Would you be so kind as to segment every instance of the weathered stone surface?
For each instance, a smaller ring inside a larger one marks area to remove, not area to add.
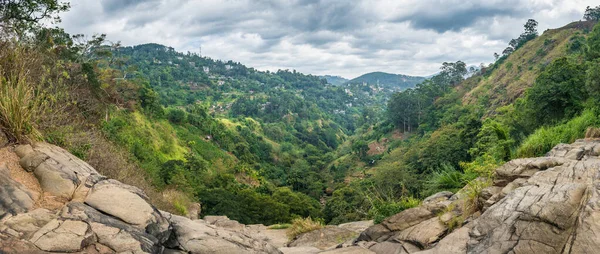
[[[346,223],[340,224],[339,223],[338,227],[346,229],[359,233],[363,232],[365,230],[370,227],[374,225],[374,221],[372,220],[369,220],[365,221],[359,221]]]
[[[244,230],[246,226],[242,224],[237,221],[229,219],[227,216],[205,216],[204,219],[207,223],[215,226],[224,228],[236,231],[242,231]]]
[[[374,254],[376,253],[372,251],[361,247],[355,246],[347,248],[342,248],[325,251],[319,253],[326,254]]]
[[[312,231],[300,235],[287,245],[290,247],[309,246],[316,247],[322,250],[325,250],[336,246],[343,243],[348,240],[354,239],[357,235],[357,233],[353,231],[335,226],[327,226],[324,228]]]
[[[132,191],[128,188],[125,188],[123,184],[113,180],[107,180],[96,183],[85,200],[86,204],[98,210],[116,217],[128,223],[144,227],[154,219],[155,215],[160,217],[160,214],[138,193]]]
[[[95,242],[95,236],[91,231],[89,225],[85,222],[69,220],[64,221],[55,219],[51,221],[35,233],[30,240],[33,243],[42,250],[56,252],[74,252],[79,251],[86,247],[93,242]]]
[[[366,231],[361,232],[358,238],[359,241],[377,241],[379,242],[387,240],[392,232],[392,231],[383,225],[381,224],[377,224],[375,225],[370,227],[365,230]]]
[[[370,250],[378,254],[400,254],[407,253],[404,249],[402,244],[397,242],[391,242],[387,241],[389,242],[383,242],[372,245],[369,249]]]
[[[0,221],[0,231],[4,231],[7,229],[11,229],[18,233],[19,238],[29,239],[33,233],[34,233],[49,222],[57,218],[57,216],[52,212],[48,210],[40,208],[29,212],[25,213],[18,214],[14,216],[8,216],[4,218]],[[6,229],[3,229],[4,226]]]
[[[423,204],[429,204],[436,203],[450,199],[454,194],[454,193],[447,191],[443,191],[434,194],[428,197],[423,200]]]
[[[264,241],[252,238],[252,237],[243,233],[215,227],[203,221],[197,220],[193,221],[184,217],[164,214],[168,216],[173,226],[173,230],[174,234],[167,247],[174,248],[178,248],[188,252],[202,254],[207,253],[224,254],[233,253],[282,253],[273,246]]]
[[[62,210],[59,215],[62,219],[78,220],[83,221],[89,224],[93,233],[97,235],[97,241],[102,244],[118,252],[122,252],[129,251],[135,253],[154,253],[159,251],[170,235],[170,229],[160,231],[150,225],[145,229],[127,223],[119,219],[102,213],[87,205],[77,202],[69,202]]]
[[[39,142],[33,146],[27,145],[23,145],[16,147],[15,151],[20,158],[20,163],[25,170],[33,171],[36,177],[39,181],[43,191],[50,193],[53,195],[61,197],[67,200],[71,199],[75,189],[91,175],[98,175],[98,172],[85,162],[61,148],[47,143]]]
[[[22,213],[27,211],[32,208],[34,204],[33,195],[27,188],[20,183],[15,181],[11,178],[10,173],[6,165],[2,164],[0,167],[0,218],[4,217],[5,215],[10,214],[14,215],[18,213]]]
[[[540,171],[531,176],[528,180],[490,208],[478,219],[474,221],[474,227],[470,232],[471,238],[468,244],[468,253],[506,253],[510,251],[532,253],[589,253],[598,250],[600,246],[596,236],[600,231],[597,222],[600,214],[598,206],[598,179],[600,171],[600,159],[591,155],[597,145],[584,142],[580,142],[569,145],[559,145],[548,154],[562,158],[561,163],[555,163],[557,158],[536,158],[540,164],[551,165],[544,171]]]
[[[279,248],[279,252],[280,251],[284,254],[315,254],[321,252],[321,250],[315,247],[308,246],[304,246],[302,247],[283,247]]]
[[[454,231],[442,239],[434,248],[419,252],[415,253],[422,254],[441,254],[462,253],[466,253],[467,247],[467,243],[469,240],[469,234],[470,228],[466,226]]]
[[[395,238],[398,241],[405,241],[417,244],[421,248],[427,248],[431,243],[435,242],[445,233],[447,229],[445,225],[441,223],[439,218],[435,217],[430,219],[400,232]]]

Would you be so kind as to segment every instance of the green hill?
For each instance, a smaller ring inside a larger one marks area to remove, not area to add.
[[[328,83],[334,85],[338,86],[343,84],[349,81],[349,80],[340,76],[325,75],[319,77],[326,79]]]
[[[384,88],[395,91],[399,91],[414,87],[416,84],[420,83],[427,78],[422,77],[418,77],[410,76],[399,74],[393,74],[382,72],[373,72],[371,73],[364,74],[347,82],[347,83],[352,84],[361,84],[365,83],[371,85],[379,85]]]

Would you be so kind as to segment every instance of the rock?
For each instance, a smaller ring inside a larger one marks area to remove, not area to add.
[[[242,224],[237,221],[229,219],[227,216],[205,216],[204,219],[209,224],[228,229],[236,231],[242,231],[245,229],[245,225]]]
[[[86,204],[98,210],[120,219],[130,224],[139,226],[144,229],[151,222],[166,223],[162,215],[147,202],[144,194],[139,189],[128,186],[114,180],[104,180],[94,185],[92,189],[85,200]]]
[[[33,172],[40,164],[46,161],[49,157],[49,156],[43,153],[35,151],[31,151],[23,156],[20,160],[20,164],[22,168],[29,172]]]
[[[193,253],[201,254],[206,253],[224,254],[246,253],[282,253],[273,246],[262,240],[254,239],[250,236],[243,233],[215,227],[205,222],[198,220],[193,221],[184,217],[174,215],[170,215],[169,219],[172,223],[174,234],[167,245],[170,248],[176,248]]]
[[[34,233],[49,222],[57,218],[55,214],[45,209],[40,208],[34,210],[27,213],[22,213],[15,216],[11,216],[3,218],[0,222],[0,231],[5,231],[1,229],[3,225],[4,226],[13,230],[19,233],[18,236],[21,238],[29,239],[33,233]]]
[[[470,232],[471,238],[468,244],[468,251],[477,253],[484,252],[509,252],[507,251],[534,253],[558,253],[563,251],[567,253],[580,253],[593,252],[600,248],[600,244],[594,236],[600,232],[596,219],[600,213],[596,204],[599,200],[597,184],[600,167],[600,160],[596,157],[588,158],[570,157],[568,152],[574,150],[581,151],[590,144],[571,145],[566,149],[562,145],[550,152],[568,159],[557,166],[553,158],[548,158],[546,163],[555,166],[544,171],[540,171],[527,180],[525,184],[509,193],[506,197],[491,207],[474,222],[474,227]],[[564,154],[558,152],[566,150]]]
[[[321,250],[315,247],[305,246],[301,247],[283,247],[279,248],[279,252],[280,251],[284,254],[315,254],[321,252]]]
[[[416,244],[422,249],[427,248],[433,243],[437,241],[447,230],[446,226],[442,223],[439,218],[435,217],[430,219],[400,232],[395,238],[398,241],[404,241]]]
[[[338,227],[350,230],[358,233],[362,232],[368,228],[374,225],[374,221],[372,220],[368,220],[366,221],[362,221],[352,222],[341,224],[338,225]]]
[[[434,248],[416,253],[421,254],[437,254],[460,253],[467,253],[467,243],[469,240],[469,234],[470,228],[466,226],[454,231],[442,239]]]
[[[447,191],[441,191],[443,192],[439,192],[428,197],[423,200],[423,204],[429,204],[436,203],[450,199],[454,194],[454,193]]]
[[[34,204],[33,195],[25,186],[11,178],[10,173],[6,165],[2,164],[0,167],[0,218],[4,217],[6,214],[10,214],[14,215],[18,213],[26,212],[33,207]]]
[[[89,224],[93,232],[97,237],[98,242],[118,252],[149,253],[154,253],[160,250],[170,236],[171,230],[168,228],[161,231],[149,224],[145,229],[138,226],[129,224],[119,219],[100,212],[85,204],[77,202],[70,202],[59,212],[59,217],[63,219],[78,220],[83,221]]]
[[[357,233],[353,231],[335,226],[327,226],[324,228],[312,231],[300,235],[287,245],[290,247],[294,247],[309,246],[316,247],[322,250],[332,248],[348,240],[355,238],[357,235]]]
[[[33,243],[42,250],[56,252],[72,252],[79,251],[96,241],[95,236],[91,231],[89,225],[85,222],[69,220],[64,221],[55,219],[51,221],[35,233],[30,240]]]
[[[67,200],[70,200],[76,188],[91,175],[99,175],[97,171],[88,164],[65,150],[59,147],[45,143],[39,142],[33,146],[27,145],[16,146],[15,151],[20,158],[20,163],[25,170],[33,171],[36,177],[39,181],[43,191],[47,192],[53,195],[61,197]]]
[[[402,244],[401,243],[393,242],[380,242],[382,243],[377,243],[372,246],[368,249],[378,254],[400,254],[407,253],[404,249]]]
[[[374,241],[381,242],[387,240],[392,232],[392,231],[383,225],[381,224],[377,224],[375,225],[370,227],[365,230],[366,231],[361,232],[358,238],[359,241]]]
[[[58,196],[67,200],[71,199],[77,185],[74,181],[76,178],[62,174],[56,170],[57,165],[52,161],[46,160],[50,162],[45,162],[41,164],[34,170],[34,174],[39,181],[43,191],[47,192],[53,195]]]
[[[0,237],[0,253],[4,253],[8,254],[15,253],[38,254],[50,254],[50,252],[42,251],[36,247],[33,243],[23,240],[19,239],[16,237]]]
[[[343,248],[335,249],[322,252],[319,253],[326,254],[375,254],[375,252],[357,246],[353,246],[355,247]]]

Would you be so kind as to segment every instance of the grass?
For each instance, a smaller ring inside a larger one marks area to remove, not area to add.
[[[293,240],[294,239],[298,236],[304,233],[310,232],[316,230],[321,229],[325,226],[323,222],[318,220],[314,220],[310,217],[306,217],[308,218],[297,218],[292,220],[292,224],[291,225],[287,230],[286,234],[289,240]]]
[[[34,60],[30,60],[35,56],[26,53],[25,49],[17,47],[2,48],[2,52],[0,60],[0,126],[2,130],[7,136],[10,142],[26,142],[41,139],[41,134],[35,126],[36,119],[44,103],[39,87],[36,87],[36,79],[43,79],[43,77],[32,77],[33,73],[28,69]]]
[[[576,117],[565,123],[550,127],[542,127],[538,129],[532,134],[519,146],[516,153],[516,157],[521,158],[542,156],[549,151],[555,146],[560,143],[571,143],[578,139],[585,137],[586,130],[592,126],[596,126],[600,124],[600,120],[592,110],[585,110],[581,115]]]

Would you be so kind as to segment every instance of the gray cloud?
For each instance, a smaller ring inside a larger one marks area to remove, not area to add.
[[[131,45],[154,42],[174,47],[181,51],[197,51],[201,45],[203,54],[218,59],[231,60],[264,70],[291,69],[314,74],[331,74],[352,77],[371,71],[383,71],[416,75],[425,75],[437,72],[441,62],[463,60],[471,64],[491,61],[493,52],[501,52],[509,40],[521,33],[523,23],[529,18],[536,18],[540,23],[540,31],[550,27],[557,27],[579,18],[587,5],[594,5],[594,0],[489,0],[485,1],[465,0],[296,0],[73,0],[71,11],[63,15],[63,25],[68,32],[90,34],[107,32],[109,40],[120,41],[125,45]]]

